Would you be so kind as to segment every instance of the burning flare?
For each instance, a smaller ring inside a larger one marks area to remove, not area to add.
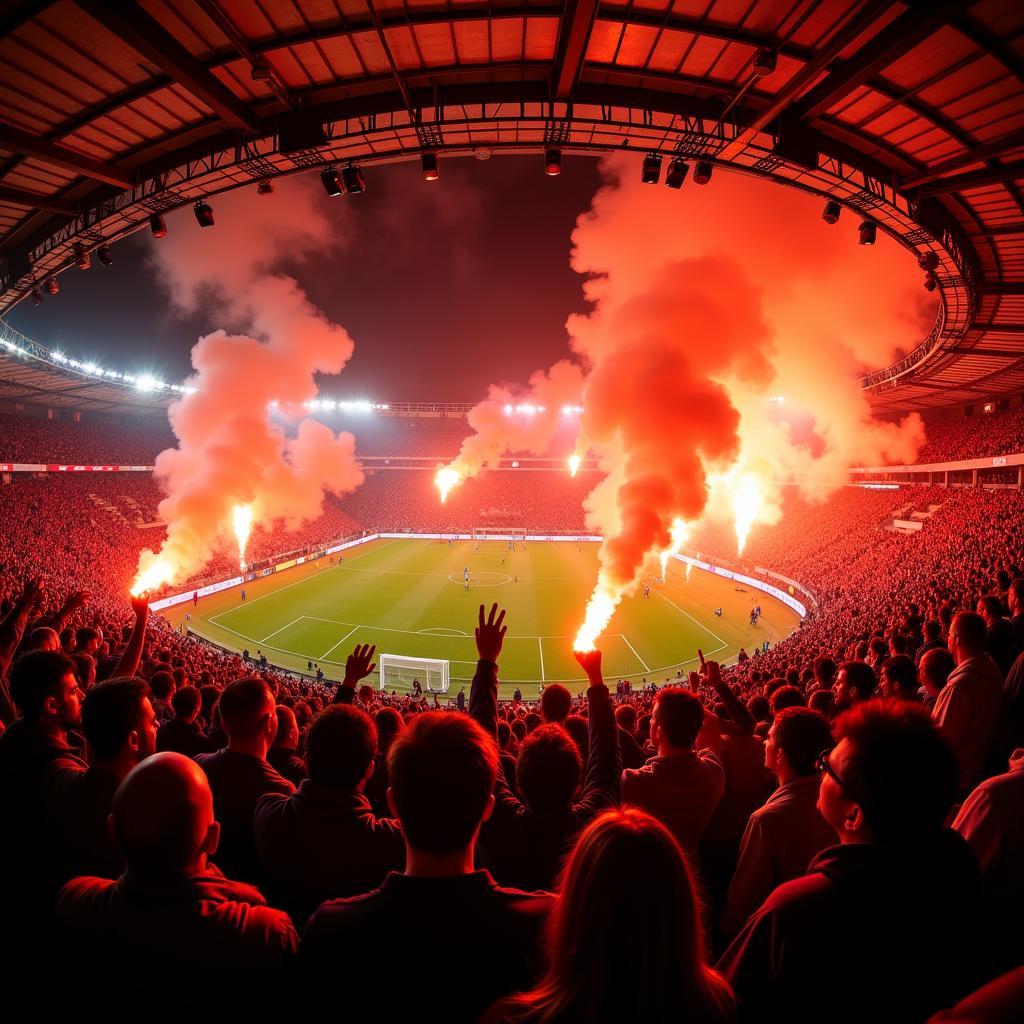
[[[442,504],[446,502],[447,497],[453,487],[460,483],[462,479],[462,474],[452,466],[447,466],[439,469],[436,474],[434,480],[435,484],[438,489]]]
[[[621,598],[621,594],[615,594],[600,580],[588,603],[584,622],[577,635],[573,645],[573,651],[586,652],[594,650],[597,639],[609,622]]]
[[[244,572],[246,566],[246,550],[253,523],[253,506],[239,504],[232,507],[233,527],[237,541],[239,553],[239,570]]]
[[[145,568],[141,568],[130,591],[133,597],[156,589],[164,584],[172,581],[176,574],[174,568],[169,561],[150,552],[143,552],[151,556]]]
[[[689,538],[689,532],[687,524],[680,517],[675,517],[670,528],[671,538],[671,545],[660,553],[659,557],[661,566],[661,580],[665,579],[669,559],[678,553]]]
[[[582,459],[580,455],[575,453],[567,459],[571,477],[575,477],[580,467]]]
[[[735,527],[738,543],[738,552],[742,555],[751,528],[764,504],[764,499],[759,480],[752,472],[741,476],[733,497],[733,507],[735,518]]]

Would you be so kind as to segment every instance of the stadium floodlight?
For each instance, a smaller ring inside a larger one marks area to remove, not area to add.
[[[337,169],[329,166],[320,175],[321,181],[326,193],[330,197],[336,197],[343,194],[343,189]]]
[[[695,184],[701,185],[705,185],[709,183],[712,175],[713,165],[710,161],[702,160],[697,162],[695,166],[693,180]]]
[[[360,168],[354,164],[350,164],[342,169],[341,176],[345,194],[350,195],[359,194],[365,192],[365,183]]]
[[[665,183],[667,187],[677,190],[681,188],[687,176],[689,169],[689,165],[681,158],[676,158],[671,163],[665,179]]]
[[[58,363],[62,363],[66,362],[66,356],[62,352],[58,351],[53,351],[51,354],[51,358]]]
[[[930,292],[934,292],[938,285],[938,279],[936,275],[933,271],[929,270],[925,277],[924,284],[925,289]]]
[[[160,213],[155,213],[150,216],[149,222],[151,231],[154,237],[159,238],[165,237],[167,233],[167,229],[165,219]]]
[[[421,167],[424,180],[431,182],[439,180],[439,165],[436,153],[430,152],[426,152],[421,155]]]
[[[448,692],[450,685],[450,668],[448,660],[409,657],[389,654],[378,654],[379,684],[381,690],[395,690],[401,693],[412,692],[414,680],[419,682],[423,692],[442,693]]]
[[[929,250],[919,254],[917,262],[919,267],[923,270],[928,271],[935,271],[939,264],[939,260],[938,255],[934,252]]]
[[[60,285],[56,278],[52,274],[46,278],[45,287],[51,296],[56,296],[60,291]]]
[[[259,180],[257,187],[257,193],[260,195],[269,195],[274,193],[274,186],[272,181],[268,179]]]
[[[641,179],[643,183],[655,185],[660,182],[662,159],[661,155],[655,152],[647,154],[644,158],[642,166]]]
[[[859,226],[859,244],[866,246],[874,245],[876,240],[876,225],[873,221],[867,220],[863,220]]]
[[[79,269],[86,270],[91,268],[91,258],[89,252],[82,243],[76,242],[73,247],[74,259]]]
[[[158,383],[153,377],[146,375],[137,378],[135,384],[136,388],[141,391],[146,392],[154,390],[158,385]]]
[[[556,147],[550,147],[545,150],[545,175],[553,177],[559,175],[561,171],[562,155],[561,150]]]
[[[765,77],[771,74],[776,70],[777,64],[777,53],[773,50],[761,49],[756,52],[752,66],[753,74],[758,77]]]
[[[205,199],[199,199],[194,206],[194,213],[196,220],[200,227],[205,228],[214,226],[214,214],[213,209]]]
[[[112,259],[110,251],[110,247],[106,244],[101,244],[96,251],[97,257],[101,265],[106,266],[110,266],[112,263]]]
[[[822,219],[828,224],[833,225],[838,222],[841,212],[841,205],[837,200],[831,199],[826,202],[822,215]]]

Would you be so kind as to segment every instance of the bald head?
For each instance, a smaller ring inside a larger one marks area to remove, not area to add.
[[[206,776],[200,767],[190,759],[177,753],[163,752],[149,757],[132,770],[120,785],[114,798],[111,822],[114,837],[129,869],[140,874],[179,875],[191,873],[205,867],[205,856],[215,851],[219,828],[214,820],[212,794]]]
[[[51,628],[47,627],[38,627],[30,633],[29,647],[32,651],[59,651],[61,647],[59,634]]]

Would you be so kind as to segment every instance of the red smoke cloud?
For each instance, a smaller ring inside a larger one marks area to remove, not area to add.
[[[317,396],[315,374],[340,372],[355,348],[348,334],[313,307],[294,278],[270,273],[281,252],[294,259],[325,251],[339,244],[308,183],[295,180],[283,183],[270,201],[255,204],[236,194],[218,198],[216,231],[201,233],[182,216],[174,218],[168,238],[154,245],[153,259],[177,307],[192,313],[205,306],[234,325],[244,325],[252,334],[217,331],[200,339],[191,352],[195,372],[187,383],[195,390],[170,406],[170,422],[180,443],[158,455],[155,472],[168,494],[158,507],[168,535],[158,555],[146,550],[140,558],[140,574],[150,583],[181,581],[200,569],[230,532],[232,507],[252,504],[257,524],[283,520],[290,529],[320,515],[325,489],[340,494],[359,486],[363,477],[354,455],[354,438],[306,418],[290,440],[272,418],[272,403],[295,408]]]

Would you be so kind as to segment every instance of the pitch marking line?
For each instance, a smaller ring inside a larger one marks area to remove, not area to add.
[[[279,594],[288,589],[310,582],[319,578],[319,574],[314,574],[247,601],[244,607],[250,607],[256,603],[269,597]],[[209,618],[209,622],[219,625],[220,618],[234,612],[239,611],[241,604]],[[372,549],[354,557],[349,561],[354,561],[367,555],[379,551],[392,544],[397,543],[397,539],[386,542],[381,547]],[[228,629],[231,633],[236,631]],[[221,628],[229,629],[222,626]],[[245,638],[250,640],[253,638]]]
[[[625,635],[621,635],[621,637],[635,657],[640,663],[646,672],[650,673],[651,670],[641,657]]]
[[[678,611],[684,615],[710,635],[720,643],[723,647],[728,646],[725,641],[706,626],[659,591],[654,592]]]
[[[546,682],[544,659],[541,637],[537,637],[538,649],[539,650],[540,662],[541,682]]]
[[[335,644],[321,655],[319,660],[325,660],[329,654],[342,644],[346,640],[359,628],[359,626],[355,626],[343,637]]]
[[[300,616],[293,620],[289,623],[279,628],[266,636],[259,642],[262,643],[281,632],[301,621],[304,616]]]

